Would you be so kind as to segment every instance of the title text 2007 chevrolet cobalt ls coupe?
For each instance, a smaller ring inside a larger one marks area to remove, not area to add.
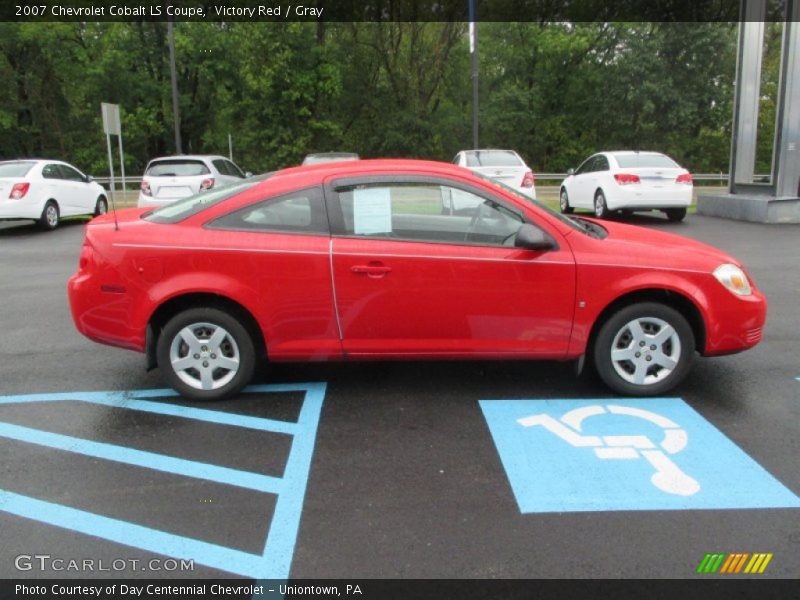
[[[238,392],[252,377],[257,360],[284,361],[445,358],[591,360],[605,383],[617,392],[639,395],[662,394],[687,375],[695,353],[710,356],[739,352],[760,342],[767,302],[737,260],[712,247],[665,233],[614,223],[562,216],[497,183],[465,169],[442,163],[402,160],[344,162],[288,169],[260,179],[190,197],[160,208],[120,211],[118,230],[110,214],[89,222],[78,270],[67,285],[76,328],[94,341],[144,352],[150,367],[157,365],[169,383],[183,395],[198,400],[220,399]],[[453,196],[474,196],[471,211],[453,210]]]

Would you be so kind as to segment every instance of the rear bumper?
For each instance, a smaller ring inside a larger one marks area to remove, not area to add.
[[[43,209],[43,204],[39,202],[24,198],[17,200],[8,198],[4,199],[0,199],[0,219],[40,219]]]
[[[88,338],[99,343],[143,352],[145,348],[145,331],[132,328],[129,324],[129,316],[132,311],[133,302],[130,295],[124,287],[117,287],[103,289],[97,281],[93,279],[89,273],[78,271],[68,281],[67,288],[72,317],[78,331]]]
[[[188,194],[182,197],[158,198],[144,195],[141,192],[138,197],[137,206],[140,208],[150,207],[148,208],[155,208],[167,205],[183,198],[192,195]]]
[[[640,185],[633,184],[631,185],[616,185],[610,189],[604,190],[607,206],[610,210],[616,210],[624,208],[635,209],[685,208],[691,205],[693,190],[692,186],[682,185],[680,189],[670,188],[658,188],[644,187]]]

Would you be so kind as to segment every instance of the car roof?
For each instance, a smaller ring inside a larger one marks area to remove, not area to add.
[[[655,151],[643,151],[621,150],[617,150],[613,151],[605,151],[600,153],[614,155],[632,155],[637,154],[650,155],[654,155],[667,156],[664,153]]]
[[[270,180],[289,178],[309,178],[316,182],[320,182],[330,176],[358,176],[376,174],[415,172],[425,173],[431,175],[455,175],[463,177],[475,177],[471,171],[448,162],[411,159],[367,159],[367,160],[332,162],[309,165],[295,166],[276,171]]]
[[[475,149],[463,150],[460,152],[466,153],[489,152],[505,152],[512,153],[518,156],[518,153],[514,150],[509,149],[487,148],[481,149]]]
[[[202,160],[220,159],[231,160],[226,157],[219,155],[210,155],[188,154],[181,154],[179,155],[175,155],[165,156],[153,158],[149,161],[151,163],[156,161],[165,160],[197,160],[204,161]]]

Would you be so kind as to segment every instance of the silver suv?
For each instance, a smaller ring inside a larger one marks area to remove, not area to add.
[[[138,207],[160,206],[182,198],[238,182],[252,175],[244,172],[234,163],[223,156],[211,155],[180,155],[152,159],[148,164],[141,183],[138,203]]]

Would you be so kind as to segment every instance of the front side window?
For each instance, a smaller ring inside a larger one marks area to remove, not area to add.
[[[482,197],[471,192],[449,186],[433,184],[390,184],[361,185],[338,190],[345,235],[395,239],[409,241],[418,241],[489,245],[513,245],[516,234],[524,221],[519,214],[495,200]]]
[[[575,172],[575,175],[579,175],[587,173],[592,171],[594,162],[594,155],[585,160],[578,168]]]
[[[232,176],[244,179],[245,175],[243,171],[234,163],[231,161],[225,160],[226,165],[228,170],[228,174]]]
[[[318,234],[328,234],[328,224],[321,190],[317,188],[310,188],[259,202],[223,216],[209,223],[207,228],[246,231],[257,231]]]
[[[61,179],[62,177],[60,170],[56,164],[46,164],[42,169],[42,177],[48,179]]]
[[[71,167],[66,165],[57,165],[57,166],[61,174],[61,178],[71,181],[81,182],[85,181],[83,176],[78,171]]]

